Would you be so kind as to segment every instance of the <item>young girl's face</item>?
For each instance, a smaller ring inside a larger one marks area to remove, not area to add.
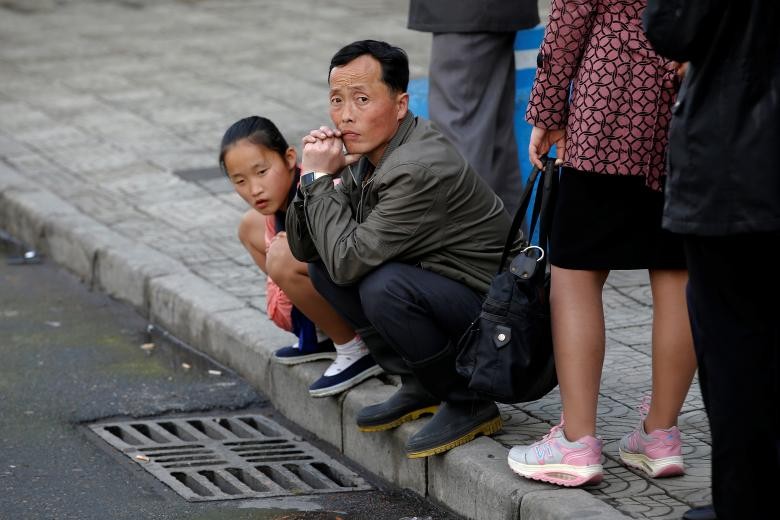
[[[224,162],[227,173],[237,193],[251,206],[264,215],[270,215],[281,209],[286,209],[288,196],[293,179],[296,160],[296,152],[292,147],[288,148],[284,156],[262,145],[255,144],[246,139],[242,139],[234,144],[225,154]]]

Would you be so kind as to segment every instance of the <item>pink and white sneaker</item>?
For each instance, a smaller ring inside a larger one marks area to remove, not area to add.
[[[523,477],[568,487],[599,483],[603,478],[603,469],[601,463],[602,441],[594,437],[586,436],[572,442],[565,438],[562,421],[560,425],[554,426],[543,439],[528,446],[516,446],[511,449],[508,456],[508,464],[513,471]]]
[[[637,429],[623,437],[619,443],[619,454],[621,461],[626,465],[641,470],[652,478],[675,476],[685,474],[682,453],[681,435],[676,425],[666,429],[658,429],[647,434],[644,429],[644,419],[649,409],[649,401],[645,399],[640,407],[641,419]]]

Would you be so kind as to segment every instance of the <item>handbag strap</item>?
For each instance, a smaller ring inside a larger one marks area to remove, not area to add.
[[[529,246],[532,242],[537,224],[538,224],[543,204],[543,187],[546,183],[547,168],[545,163],[545,167],[540,174],[541,178],[538,183],[534,195],[534,201],[529,224],[528,237]],[[542,242],[543,238],[540,234],[540,246],[544,247]]]
[[[510,251],[515,242],[516,238],[529,204],[531,192],[540,172],[540,171],[535,165],[531,172],[520,200],[519,206],[513,218],[507,237],[503,250],[497,273],[500,274],[503,270]]]
[[[553,159],[547,162],[545,166],[544,182],[543,187],[543,196],[541,204],[540,217],[540,245],[546,253],[548,252],[554,209],[554,205],[557,194],[557,189],[559,180],[558,173],[558,168],[555,164],[555,160]]]
[[[513,218],[504,248],[498,270],[499,275],[505,268],[506,262],[530,204],[534,186],[538,184],[529,228],[530,228],[529,242],[537,221],[542,216],[549,212],[549,208],[545,208],[545,191],[544,187],[547,183],[546,178],[554,176],[555,158],[542,157],[545,164],[544,171],[534,166],[531,172],[520,200],[520,204]],[[541,235],[549,231],[549,227],[544,225],[548,218],[542,218],[542,224],[540,230]],[[547,235],[539,238],[544,241],[545,246],[547,241]]]

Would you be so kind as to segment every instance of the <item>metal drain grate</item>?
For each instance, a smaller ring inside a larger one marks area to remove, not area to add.
[[[206,416],[117,421],[92,424],[88,427],[104,440],[127,455],[183,497],[191,501],[203,501],[356,491],[372,489],[363,479],[316,448],[264,416],[243,414],[231,416]]]

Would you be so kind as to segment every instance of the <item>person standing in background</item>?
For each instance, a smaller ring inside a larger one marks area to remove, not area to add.
[[[718,520],[777,517],[775,493],[780,486],[780,327],[777,298],[780,287],[780,60],[780,5],[776,2],[752,0],[733,2],[722,0],[649,0],[643,20],[647,37],[660,55],[689,64],[672,119],[669,146],[669,176],[663,220],[664,228],[682,235],[689,269],[688,305],[700,374],[700,384],[712,435],[712,495]]]
[[[539,23],[537,0],[410,0],[408,29],[433,33],[429,74],[429,115],[440,131],[453,142],[458,150],[501,199],[511,215],[518,206],[522,185],[514,125],[515,101],[515,72],[514,43],[516,31],[533,27]]]

